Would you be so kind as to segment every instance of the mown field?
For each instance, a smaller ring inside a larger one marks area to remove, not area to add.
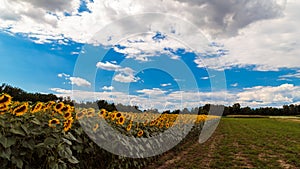
[[[220,123],[216,131],[210,139],[203,144],[200,144],[194,140],[187,142],[183,147],[182,151],[175,154],[172,152],[166,154],[158,161],[147,167],[148,169],[153,168],[206,168],[300,168],[300,121],[293,119],[281,119],[259,118],[223,118]]]

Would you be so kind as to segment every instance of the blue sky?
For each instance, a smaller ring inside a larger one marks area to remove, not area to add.
[[[281,106],[285,104],[298,104],[300,100],[300,76],[299,41],[296,37],[300,33],[297,25],[296,8],[300,3],[296,1],[291,1],[284,3],[275,1],[267,8],[259,2],[249,7],[243,1],[236,4],[220,4],[209,1],[198,2],[170,0],[156,4],[131,0],[124,2],[110,2],[74,0],[69,2],[48,4],[49,2],[38,3],[34,1],[30,2],[23,0],[23,4],[29,9],[25,11],[13,2],[0,2],[1,6],[6,6],[0,16],[0,54],[1,58],[0,77],[2,83],[6,83],[23,89],[30,92],[54,93],[60,96],[66,96],[71,95],[73,99],[80,101],[103,99],[119,103],[138,105],[143,108],[150,108],[169,109],[187,107],[193,107],[207,103],[213,103],[229,105],[239,101],[243,106],[258,107],[263,106]],[[178,21],[166,18],[152,18],[147,15],[143,21],[138,18],[143,12],[157,11],[180,17]],[[203,13],[208,20],[192,16],[196,13]],[[247,15],[242,12],[248,7],[251,15]],[[192,32],[194,27],[202,31],[200,35],[198,31]],[[212,18],[225,17],[220,21]],[[199,7],[205,3],[207,9]],[[142,32],[146,27],[147,31]]]

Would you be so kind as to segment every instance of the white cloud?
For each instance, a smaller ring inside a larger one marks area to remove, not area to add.
[[[236,87],[238,86],[238,83],[233,83],[235,84],[232,84],[229,86]]]
[[[71,94],[72,92],[73,91],[59,88],[50,88],[50,90],[56,92],[56,93],[65,94]]]
[[[109,90],[111,91],[115,88],[112,86],[105,86],[101,88],[103,89],[101,90]]]
[[[290,73],[285,75],[279,76],[279,78],[285,80],[293,78],[300,78],[300,72],[299,71],[296,73]]]
[[[210,78],[208,77],[201,77],[202,80],[208,80]]]
[[[102,63],[104,62],[98,62],[96,65],[96,67],[104,70],[115,71],[121,68],[121,66],[108,62]]]
[[[63,78],[61,77],[66,77],[66,78],[70,77],[70,75],[63,73],[61,73],[57,75],[58,77]]]
[[[69,79],[71,82],[71,84],[76,85],[82,87],[90,87],[91,85],[91,83],[84,79],[79,77],[70,77]]]
[[[96,65],[97,68],[103,69],[105,70],[118,72],[118,74],[114,76],[113,80],[117,81],[118,82],[128,83],[133,82],[137,82],[140,78],[134,76],[135,71],[132,69],[128,67],[124,67],[124,68],[119,65],[114,64],[109,62],[104,63],[102,62],[98,62]]]
[[[259,71],[278,70],[285,67],[290,68],[299,67],[300,58],[298,56],[300,52],[298,35],[300,34],[299,23],[299,12],[300,2],[296,0],[250,0],[231,1],[207,0],[154,0],[150,1],[146,0],[132,0],[122,1],[94,0],[94,2],[87,2],[87,6],[91,12],[78,13],[78,8],[80,4],[80,0],[75,0],[63,2],[57,0],[53,1],[41,0],[20,0],[14,1],[0,0],[0,29],[12,33],[22,33],[26,34],[38,43],[47,43],[53,40],[58,41],[64,39],[69,39],[78,42],[87,43],[95,34],[95,33],[108,24],[127,16],[139,14],[147,12],[156,12],[176,16],[189,21],[199,28],[208,39],[224,45],[224,48],[229,50],[228,54],[213,58],[208,58],[204,59],[202,64],[210,68],[221,70],[236,67],[244,67],[250,65],[255,65],[254,69]],[[148,61],[150,56],[156,53],[153,51],[165,52],[162,47],[169,47],[175,50],[182,45],[169,37],[165,40],[158,42],[154,42],[149,38],[153,35],[145,35],[128,38],[135,40],[143,37],[146,43],[131,43],[124,41],[120,42],[129,48],[119,49],[119,52],[126,54],[128,58],[132,58],[143,61]],[[148,26],[150,31],[155,32],[158,27],[161,32],[178,35],[183,32],[189,32],[183,27],[179,27],[176,24],[159,27],[163,21],[149,20]],[[132,20],[132,22],[120,23],[120,31],[115,35],[108,34],[107,37],[118,38],[124,38],[126,34],[126,30],[135,29],[140,26]],[[192,41],[196,36],[193,31],[183,39]],[[102,44],[107,45],[110,43],[106,39]],[[194,61],[200,65],[200,59],[198,58]],[[70,13],[70,16],[65,16],[64,12]],[[172,58],[177,59],[173,54]]]
[[[116,80],[114,81],[125,83],[136,82],[140,79],[139,78],[134,76],[130,74],[124,74],[120,73],[122,74],[118,74],[114,76],[113,80]]]
[[[152,89],[146,89],[138,90],[135,92],[140,93],[143,95],[147,95],[145,96],[151,95],[151,96],[155,95],[155,96],[159,95],[163,95],[167,92],[158,88],[154,88]]]
[[[166,83],[164,84],[159,85],[163,87],[169,86],[173,85],[170,83]]]

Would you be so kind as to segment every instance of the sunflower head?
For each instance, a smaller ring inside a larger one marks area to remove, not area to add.
[[[66,119],[68,119],[72,117],[72,113],[70,112],[65,112],[64,117]]]
[[[4,104],[0,104],[0,111],[7,111],[9,107],[7,106],[9,105]]]
[[[90,107],[87,111],[87,112],[86,116],[89,117],[93,117],[95,114],[95,109],[91,108]]]
[[[53,128],[57,127],[55,126],[61,123],[60,122],[58,119],[54,118],[48,121],[48,126],[52,128]]]
[[[64,103],[62,102],[57,103],[54,107],[54,110],[58,112],[60,112],[64,107]]]
[[[12,114],[16,115],[17,116],[21,116],[25,114],[28,110],[28,104],[29,106],[28,102],[26,102],[14,108]]]
[[[9,105],[11,103],[12,97],[10,95],[6,94],[2,94],[1,96],[0,94],[0,104],[4,104]]]
[[[63,112],[69,112],[71,110],[71,106],[70,105],[66,105],[60,110]]]
[[[41,111],[42,107],[43,109],[44,104],[41,102],[39,102],[35,104],[31,109],[31,113],[35,113]]]
[[[144,131],[140,129],[137,134],[138,138],[139,137],[143,136],[144,132]]]
[[[97,124],[95,124],[93,128],[94,133],[98,128],[100,126]]]
[[[126,128],[126,131],[130,131],[132,127],[132,123],[129,123]]]
[[[64,131],[67,132],[71,127],[73,122],[73,118],[72,117],[68,119],[64,122]]]
[[[122,115],[122,113],[118,112],[116,114],[116,118],[120,118]]]
[[[125,117],[124,116],[120,116],[122,117],[119,117],[118,122],[119,125],[123,125],[125,121]]]
[[[84,115],[85,115],[83,111],[81,111],[77,113],[76,116],[77,121],[78,120],[84,117]]]

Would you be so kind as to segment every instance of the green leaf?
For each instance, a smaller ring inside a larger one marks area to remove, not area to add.
[[[21,159],[17,158],[14,156],[11,158],[11,161],[14,165],[15,163],[17,167],[22,169],[23,165],[23,161]]]
[[[0,125],[1,127],[5,127],[5,120],[4,119],[0,119]]]
[[[23,141],[22,144],[23,147],[28,148],[32,150],[34,149],[35,143],[32,139],[31,139],[27,141]]]
[[[26,134],[28,135],[30,133],[28,129],[25,125],[22,124],[21,127]]]
[[[60,156],[60,157],[68,159],[71,158],[72,154],[72,152],[70,148],[71,147],[66,147],[58,151],[58,153]]]
[[[76,164],[80,162],[73,156],[72,155],[69,159],[68,157],[68,161],[73,164]]]
[[[18,127],[19,128],[14,128],[10,129],[10,132],[17,135],[26,136],[25,132],[20,128]]]
[[[31,120],[31,122],[37,125],[41,125],[41,122],[36,118],[35,118]]]
[[[67,139],[63,138],[62,139],[63,141],[69,145],[72,145],[72,142]]]
[[[56,143],[56,139],[55,139],[51,137],[47,137],[44,141],[44,145],[46,146],[53,145]]]
[[[9,160],[10,160],[11,153],[11,149],[10,148],[6,148],[5,150],[0,153],[0,157],[5,158]]]
[[[3,136],[1,137],[0,138],[0,142],[3,146],[4,148],[8,148],[16,143],[16,138],[12,137],[5,138],[7,137]]]

